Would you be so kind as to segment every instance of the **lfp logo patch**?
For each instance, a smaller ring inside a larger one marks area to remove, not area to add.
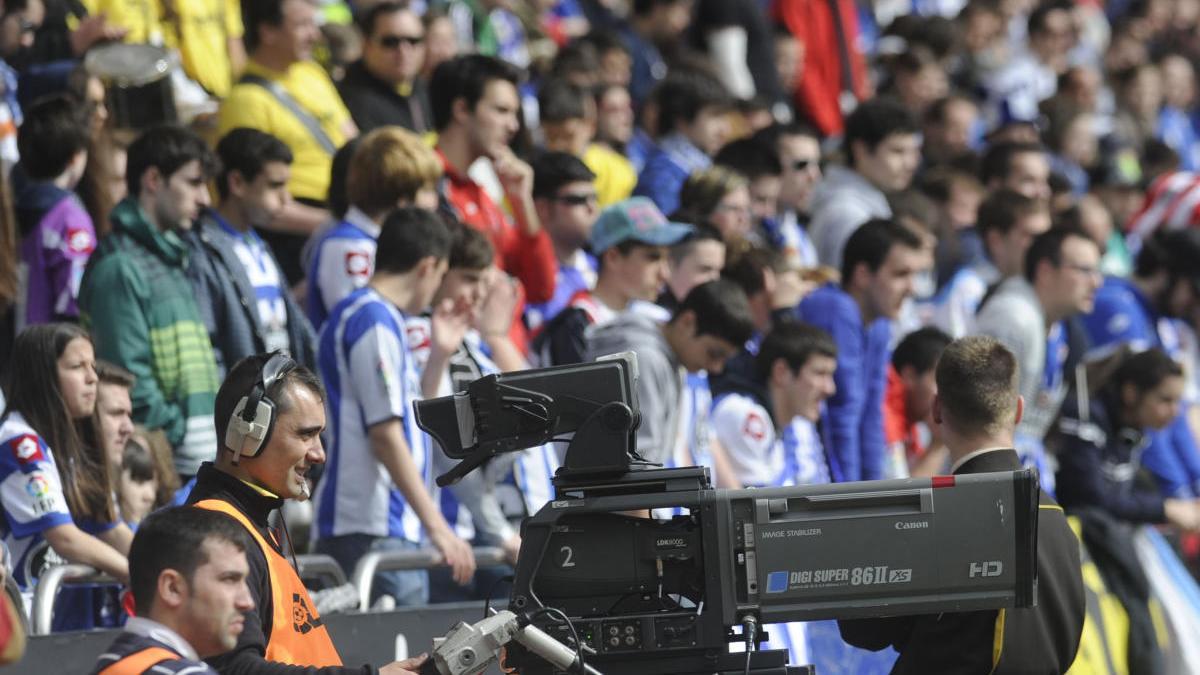
[[[789,575],[787,571],[776,571],[768,574],[766,593],[781,593],[786,591],[788,587],[788,581]]]

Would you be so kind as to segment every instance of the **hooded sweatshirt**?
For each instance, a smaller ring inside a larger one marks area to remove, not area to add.
[[[213,459],[217,444],[213,415],[218,379],[212,344],[195,299],[195,292],[184,272],[187,247],[173,231],[162,232],[149,222],[137,202],[128,197],[114,208],[111,216],[113,232],[103,240],[89,263],[80,297],[81,314],[94,339],[96,356],[127,368],[138,378],[131,392],[134,419],[151,430],[162,428],[174,449],[175,468],[187,477],[196,473],[202,461]]]
[[[637,452],[650,462],[665,463],[675,448],[678,438],[681,401],[685,372],[675,353],[663,335],[661,323],[648,315],[635,311],[626,311],[610,322],[596,327],[589,334],[586,362],[602,356],[631,350],[637,354],[638,372],[637,390],[641,419],[637,432]]]
[[[824,178],[816,187],[813,194],[812,217],[808,229],[821,264],[828,265],[840,270],[843,250],[847,241],[859,226],[871,219],[891,217],[892,213],[885,194],[854,170],[839,166],[831,166],[827,171]]]
[[[72,320],[78,316],[77,297],[86,264],[96,245],[94,225],[91,218],[73,193],[47,181],[23,182],[17,190],[14,209],[21,235],[20,258],[22,285],[21,304],[18,316],[18,327],[64,319]]]

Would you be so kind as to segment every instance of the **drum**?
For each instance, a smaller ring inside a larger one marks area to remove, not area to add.
[[[107,92],[107,103],[113,127],[120,129],[141,130],[158,124],[177,122],[178,116],[171,81],[172,71],[178,68],[178,58],[175,53],[154,45],[113,43],[96,47],[89,51],[84,60],[85,70],[104,81]]]

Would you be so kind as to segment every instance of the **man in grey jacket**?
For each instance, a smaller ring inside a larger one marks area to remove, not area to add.
[[[976,319],[976,332],[996,338],[1018,356],[1018,390],[1026,402],[1024,415],[1016,430],[1016,448],[1026,465],[1039,466],[1044,490],[1053,493],[1053,472],[1044,463],[1043,440],[1059,410],[1067,389],[1063,371],[1068,348],[1063,321],[1073,315],[1091,311],[1102,278],[1099,267],[1100,251],[1095,242],[1078,228],[1058,227],[1035,237],[1026,255],[1024,275],[1009,277],[985,297]]]
[[[190,250],[187,274],[196,290],[197,303],[213,345],[218,368],[221,373],[246,356],[277,350],[286,352],[299,363],[315,368],[315,334],[304,314],[294,302],[281,269],[266,243],[255,233],[255,227],[265,226],[290,200],[287,188],[293,154],[281,140],[258,130],[239,127],[223,137],[216,148],[223,167],[217,181],[220,202],[216,208],[205,209],[185,237]]]
[[[821,264],[841,269],[842,251],[847,240],[861,224],[873,218],[889,218],[892,214],[887,198],[887,194],[907,189],[920,162],[921,143],[917,121],[903,104],[884,98],[878,98],[862,103],[847,119],[843,146],[848,166],[830,166],[826,171],[824,180],[818,184],[813,195],[812,216],[808,229]]]
[[[728,281],[716,280],[699,285],[690,291],[669,321],[663,325],[646,312],[626,311],[609,323],[599,327],[590,334],[587,359],[632,350],[638,357],[638,398],[641,414],[641,422],[637,432],[637,449],[644,459],[661,464],[669,457],[677,442],[682,393],[685,372],[720,373],[725,363],[752,335],[754,327],[747,299],[740,287]]]

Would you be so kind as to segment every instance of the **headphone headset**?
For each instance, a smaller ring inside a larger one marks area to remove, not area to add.
[[[224,441],[226,447],[234,453],[233,464],[237,464],[242,456],[255,458],[267,444],[276,420],[277,404],[266,394],[273,385],[297,367],[296,362],[284,353],[276,351],[271,353],[264,364],[257,380],[246,396],[242,397],[231,414]]]

